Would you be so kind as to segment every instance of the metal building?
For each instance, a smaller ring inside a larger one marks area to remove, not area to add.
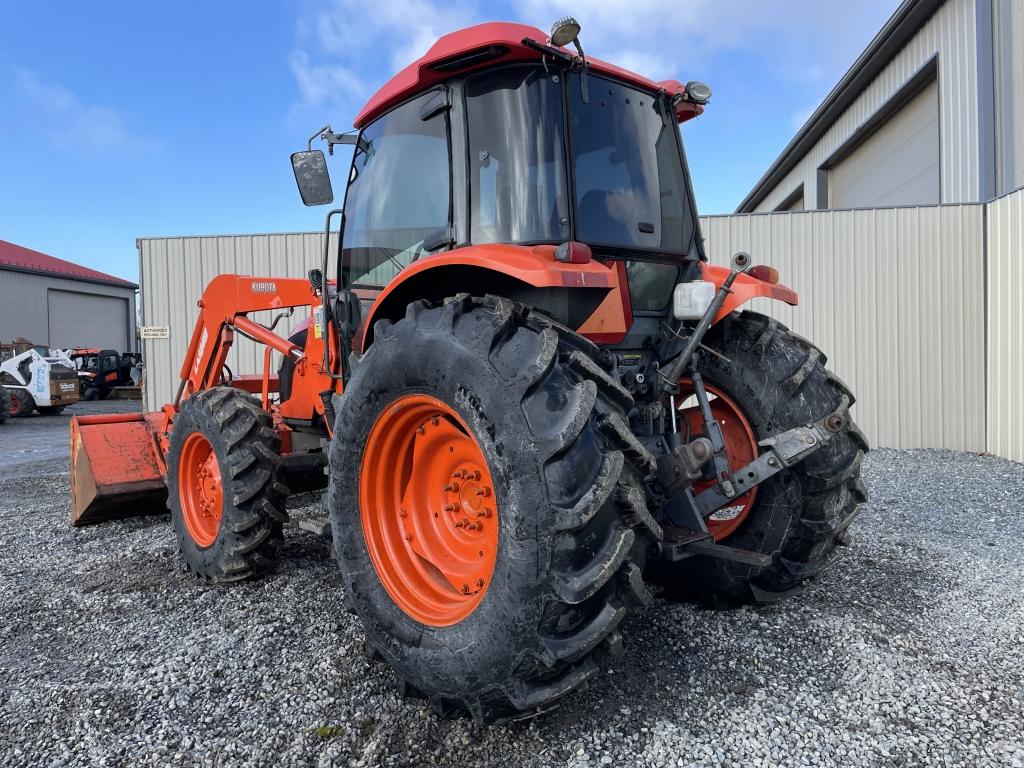
[[[8,242],[0,240],[0,341],[9,342],[24,338],[34,344],[51,348],[96,347],[115,349],[119,351],[134,351],[136,335],[136,293],[138,286],[134,283]]]
[[[1024,3],[1019,0],[905,0],[886,24],[737,208],[737,213],[813,209],[874,208],[908,205],[985,202],[1024,186]]]
[[[1024,124],[1024,0],[906,0],[734,214],[701,218],[707,253],[713,262],[725,263],[736,250],[748,250],[758,262],[774,265],[801,296],[798,308],[758,299],[753,308],[773,315],[822,347],[834,371],[850,384],[859,399],[853,413],[874,446],[985,451],[1024,461],[1024,302]],[[146,407],[153,409],[172,397],[196,311],[195,303],[207,281],[218,273],[300,276],[319,262],[322,234],[289,234],[143,239],[139,241],[143,323],[168,327],[168,337],[146,341]],[[259,371],[258,349],[240,342],[232,352],[231,365],[243,373]]]

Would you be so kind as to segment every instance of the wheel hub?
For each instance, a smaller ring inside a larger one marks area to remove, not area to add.
[[[360,475],[360,514],[370,557],[385,589],[400,608],[422,624],[445,626],[459,622],[474,611],[488,588],[497,556],[498,521],[494,485],[481,449],[462,418],[446,403],[423,394],[401,397],[380,415],[367,440]]]
[[[725,446],[731,468],[735,471],[745,466],[758,456],[759,448],[751,425],[740,407],[720,389],[705,382],[705,388],[709,396],[714,396],[710,401],[711,412],[720,425]],[[755,487],[746,493],[732,500],[729,505],[716,511],[706,522],[709,531],[718,542],[735,532],[751,511],[759,489]],[[703,418],[699,406],[679,407],[679,423],[687,425],[690,435],[702,435]],[[695,391],[692,381],[687,377],[680,381],[680,394],[679,401],[683,406]],[[709,480],[695,482],[692,488],[695,495],[711,487],[716,481]]]
[[[207,548],[213,544],[220,530],[223,505],[223,495],[222,480],[216,456],[210,443],[200,432],[194,432],[187,436],[181,451],[178,472],[179,499],[186,530],[198,547]]]

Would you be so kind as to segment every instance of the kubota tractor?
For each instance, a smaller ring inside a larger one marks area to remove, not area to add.
[[[645,581],[716,607],[780,599],[826,566],[866,496],[858,475],[866,442],[848,417],[853,395],[826,367],[823,353],[768,316],[739,309],[756,296],[797,303],[775,271],[738,252],[729,269],[707,263],[678,124],[702,113],[711,92],[701,83],[658,82],[582,54],[575,20],[563,19],[548,36],[532,26],[492,22],[444,36],[421,58],[388,81],[356,117],[354,134],[321,130],[291,159],[304,203],[333,201],[326,158],[311,142],[353,145],[343,208],[328,213],[322,262],[306,279],[220,275],[204,291],[174,400],[156,414],[77,417],[72,424],[74,524],[143,511],[145,499],[165,496],[185,564],[205,581],[225,582],[261,576],[273,567],[286,515],[287,479],[302,467],[324,466],[330,483],[325,503],[347,603],[362,620],[372,655],[390,664],[404,689],[428,697],[440,713],[466,712],[485,723],[541,712],[594,674],[602,657],[622,651],[622,619],[651,599]],[[264,346],[262,371],[237,376],[223,365],[229,349],[241,336]],[[304,321],[288,338],[247,316],[262,309],[300,315]],[[274,371],[272,350],[286,362]]]

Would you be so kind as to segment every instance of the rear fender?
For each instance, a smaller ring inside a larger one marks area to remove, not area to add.
[[[530,247],[499,244],[488,244],[461,248],[420,259],[407,267],[381,291],[364,319],[355,344],[357,350],[364,351],[372,344],[375,323],[382,319],[397,321],[403,317],[408,304],[418,299],[437,301],[460,293],[498,295],[536,307],[573,329],[580,328],[612,291],[618,290],[619,284],[616,271],[596,261],[584,263],[562,263],[554,259],[555,246],[543,245]]]
[[[717,323],[744,304],[757,297],[767,297],[794,306],[798,305],[798,295],[793,289],[781,284],[772,284],[741,272],[736,278],[731,288],[731,292],[726,298],[714,321]],[[717,289],[721,287],[730,273],[730,269],[726,267],[702,263],[700,268],[703,280],[714,283]]]

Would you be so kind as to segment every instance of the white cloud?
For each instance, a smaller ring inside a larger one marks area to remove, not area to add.
[[[370,8],[357,0],[330,0],[314,5],[300,16],[297,27],[296,44],[289,61],[300,95],[298,106],[352,110],[351,118],[370,92],[399,70],[424,54],[438,37],[478,21],[472,9],[459,3],[436,3],[431,0],[391,0],[379,3]]]
[[[545,29],[556,17],[573,14],[582,22],[581,41],[588,55],[610,61],[656,79],[711,79],[712,57],[732,52],[767,62],[777,79],[824,90],[853,59],[899,0],[862,0],[858,3],[839,3],[816,0],[788,0],[784,3],[754,0],[521,0],[514,7],[515,20]],[[299,19],[291,66],[300,95],[299,106],[343,108],[353,114],[373,89],[426,51],[439,36],[487,19],[466,0],[384,0],[368,8],[363,0],[311,0]],[[856,40],[855,30],[868,37]]]
[[[587,52],[611,62],[638,62],[638,71],[656,80],[671,77],[700,79],[712,55],[730,51],[753,53],[772,62],[787,79],[817,81],[849,63],[868,40],[851,39],[851,29],[865,28],[864,17],[883,17],[896,8],[899,0],[864,0],[858,3],[823,2],[819,0],[787,0],[783,3],[758,0],[594,0],[581,5],[578,0],[521,0],[522,19],[543,28],[560,15],[574,14],[582,23],[581,40]],[[869,35],[879,28],[880,24],[869,30]]]
[[[306,51],[295,50],[290,57],[290,68],[295,79],[304,104],[314,107],[331,107],[346,95],[358,96],[367,90],[362,80],[348,68],[339,65],[327,64],[312,64]]]
[[[47,132],[52,141],[56,144],[100,151],[140,151],[152,149],[156,146],[151,140],[134,135],[126,126],[122,117],[116,110],[106,106],[86,104],[74,93],[62,85],[42,82],[33,72],[21,68],[14,70],[17,88],[36,111],[46,116]]]

